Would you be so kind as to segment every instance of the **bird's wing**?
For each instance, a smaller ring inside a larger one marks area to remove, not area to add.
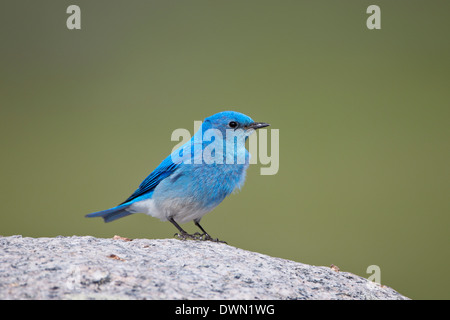
[[[173,163],[171,156],[169,156],[153,171],[148,175],[140,185],[136,191],[127,199],[120,204],[123,204],[129,202],[146,193],[153,191],[158,184],[163,180],[169,176],[176,171],[176,170],[180,165],[180,163]]]

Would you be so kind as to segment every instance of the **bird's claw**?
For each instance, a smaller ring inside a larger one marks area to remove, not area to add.
[[[205,241],[210,241],[219,243],[223,243],[227,244],[227,242],[219,240],[218,238],[212,238],[209,234],[205,233],[201,234],[201,236],[200,234],[201,238],[200,240]]]
[[[197,232],[193,234],[190,234],[186,232],[182,233],[175,233],[174,236],[175,237],[181,240],[189,240],[187,239],[196,240],[203,240],[202,236],[203,235]]]
[[[181,240],[194,239],[194,235],[193,235],[186,233],[175,233],[174,236],[175,237]]]
[[[205,233],[201,234],[198,232],[197,232],[193,234],[183,233],[175,233],[175,235],[174,236],[181,240],[188,240],[188,239],[200,241],[210,241],[219,243],[223,243],[227,244],[227,242],[219,240],[218,238],[212,238],[209,234]]]

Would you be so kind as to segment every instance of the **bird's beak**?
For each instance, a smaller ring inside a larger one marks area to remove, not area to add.
[[[255,122],[245,127],[247,129],[254,129],[254,130],[262,128],[269,126],[269,124],[268,123],[260,122]]]

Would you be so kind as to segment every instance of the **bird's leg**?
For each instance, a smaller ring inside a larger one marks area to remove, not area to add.
[[[226,243],[225,241],[221,241],[217,238],[215,239],[210,236],[203,228],[199,223],[199,220],[194,220],[195,225],[199,228],[200,228],[203,233],[203,234],[199,236],[204,237],[200,240],[208,241],[219,242],[227,244]]]
[[[174,237],[175,236],[178,238],[182,240],[185,240],[189,238],[194,239],[196,239],[196,236],[194,235],[189,234],[176,223],[172,217],[168,219],[180,232],[181,233],[175,233]]]
[[[204,234],[200,235],[205,237],[205,240],[212,240],[212,239],[209,235],[203,228],[199,223],[199,220],[194,220],[195,225],[199,228],[200,228],[203,233]]]

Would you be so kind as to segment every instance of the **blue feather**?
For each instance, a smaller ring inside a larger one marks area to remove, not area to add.
[[[110,222],[115,220],[132,214],[132,212],[127,211],[126,208],[128,208],[130,204],[126,205],[120,205],[116,207],[109,209],[92,213],[86,215],[86,217],[101,217],[103,218],[105,222]]]
[[[153,191],[158,184],[173,173],[178,168],[179,164],[172,163],[171,156],[169,156],[153,171],[149,174],[139,186],[137,190],[128,198],[120,204],[126,204],[147,193]]]

